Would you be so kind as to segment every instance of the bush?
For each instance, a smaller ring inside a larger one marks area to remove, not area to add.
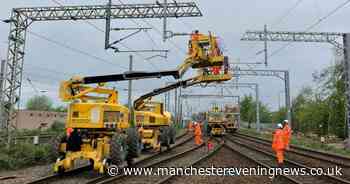
[[[15,169],[24,167],[36,164],[41,164],[48,163],[53,160],[52,159],[52,154],[50,151],[50,145],[46,144],[40,145],[35,145],[28,143],[18,143],[20,144],[16,144],[12,145],[10,149],[8,151],[3,145],[0,149],[0,170],[3,169]]]
[[[65,123],[61,121],[57,120],[54,121],[54,122],[48,130],[49,131],[56,132],[60,133],[65,131]]]

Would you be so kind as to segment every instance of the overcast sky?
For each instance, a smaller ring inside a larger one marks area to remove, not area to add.
[[[341,4],[346,0],[303,0],[287,16],[283,16],[300,0],[283,1],[279,0],[222,0],[218,1],[200,0],[195,0],[203,13],[203,17],[195,18],[169,19],[169,29],[174,32],[190,32],[194,29],[198,29],[203,32],[211,31],[223,39],[227,49],[226,53],[234,63],[238,58],[242,62],[259,62],[263,60],[263,55],[256,56],[256,52],[263,49],[263,42],[247,42],[239,41],[245,30],[262,30],[265,23],[272,30],[295,31],[302,31]],[[22,104],[36,93],[26,78],[31,80],[36,88],[40,90],[48,90],[46,94],[52,98],[56,104],[60,103],[58,97],[58,86],[60,81],[69,79],[73,75],[85,75],[107,74],[124,72],[128,66],[128,54],[118,54],[104,50],[104,34],[98,31],[90,25],[83,21],[68,21],[64,22],[36,22],[28,29],[33,32],[78,49],[83,50],[106,61],[97,60],[61,47],[30,34],[27,37],[22,96]],[[303,86],[312,85],[312,72],[323,69],[331,64],[333,60],[332,47],[328,44],[302,43],[294,43],[269,59],[269,69],[281,69],[290,71],[292,93],[294,97]],[[154,55],[142,53],[134,56],[136,70],[143,70],[152,71],[174,68],[184,60],[188,37],[181,37],[175,38],[170,42],[163,43],[159,32],[153,29],[145,33],[141,33],[123,42],[127,46],[136,49],[170,49],[169,58],[165,60],[160,58],[145,62],[145,58]],[[238,80],[242,82],[259,83],[262,101],[274,109],[278,106],[279,93],[284,89],[283,82],[276,78],[258,78],[252,77]],[[345,6],[320,24],[310,31],[335,32],[345,32],[349,30],[350,23],[346,21],[350,14],[349,7]],[[12,8],[21,7],[44,6],[57,6],[53,0],[2,0],[0,10],[0,19],[8,19]],[[144,80],[135,82],[134,98],[144,93],[173,80],[172,78],[162,79]],[[6,58],[9,25],[4,23],[0,23],[0,58]],[[108,1],[88,0],[56,0],[66,5],[96,4],[104,4]],[[137,24],[146,27],[154,26],[161,31],[162,27],[162,20],[157,19],[153,20],[135,20]],[[111,83],[120,91],[122,103],[126,103],[126,93],[127,82]],[[136,23],[129,20],[113,20],[113,27],[136,27]],[[230,93],[237,95],[250,94],[255,95],[251,89],[232,89]],[[188,89],[193,93],[214,93],[214,89]],[[286,43],[269,42],[269,53]],[[123,0],[124,3],[151,3],[156,1],[151,1]],[[90,21],[100,28],[104,29],[104,21]],[[113,32],[112,37],[116,39],[126,33]],[[198,107],[199,100],[193,100],[188,103]],[[256,68],[265,69],[262,65]],[[212,103],[211,99],[206,103]],[[127,50],[121,46],[120,49]]]

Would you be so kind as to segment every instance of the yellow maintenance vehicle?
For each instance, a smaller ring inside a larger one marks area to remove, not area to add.
[[[69,80],[61,82],[59,94],[61,99],[65,102],[69,102],[67,118],[66,123],[67,135],[56,139],[53,143],[53,147],[57,152],[57,160],[54,166],[54,171],[60,173],[73,168],[76,160],[85,160],[90,162],[92,168],[100,173],[104,173],[109,164],[123,164],[125,160],[130,164],[133,158],[138,156],[140,149],[140,139],[137,130],[130,126],[129,113],[129,109],[118,102],[118,91],[105,87],[105,82],[132,80],[150,78],[158,78],[164,76],[174,76],[176,79],[177,73],[170,71],[164,71],[162,72],[133,72],[120,74],[85,77],[74,77]]]
[[[171,114],[164,110],[164,105],[159,102],[151,101],[151,98],[155,96],[180,87],[187,87],[201,83],[207,83],[231,80],[232,76],[229,70],[228,58],[224,56],[218,45],[217,38],[210,33],[207,35],[200,34],[197,30],[190,38],[188,55],[185,60],[184,63],[177,68],[178,76],[176,77],[182,77],[185,72],[190,68],[197,69],[198,76],[185,80],[181,80],[172,84],[155,90],[140,97],[134,101],[134,112],[135,120],[141,136],[144,147],[150,147],[154,149],[159,149],[163,146],[169,147],[170,144],[174,144],[176,132],[174,124],[172,121]]]
[[[239,105],[225,105],[224,110],[224,116],[225,126],[226,132],[231,133],[235,132],[239,129],[240,121],[240,110]]]
[[[73,168],[76,160],[85,160],[89,161],[93,169],[101,173],[104,173],[109,164],[123,164],[125,160],[130,164],[133,158],[137,157],[142,143],[151,145],[153,148],[162,145],[167,146],[171,143],[175,142],[175,133],[171,125],[171,117],[170,113],[164,111],[163,104],[149,101],[151,97],[161,93],[158,92],[170,90],[182,86],[184,87],[203,82],[210,83],[208,82],[230,80],[232,76],[228,71],[228,67],[227,58],[224,57],[218,47],[215,37],[210,34],[208,36],[197,33],[191,36],[189,47],[189,55],[183,64],[175,70],[171,71],[153,72],[135,72],[111,75],[84,77],[75,77],[69,80],[62,82],[60,88],[60,98],[66,102],[70,102],[68,112],[66,126],[67,132],[73,131],[63,138],[59,138],[54,141],[54,148],[58,151],[57,160],[54,166],[54,171],[60,173]],[[104,83],[116,81],[135,80],[149,78],[159,78],[165,76],[172,76],[176,79],[180,78],[186,71],[189,67],[201,69],[197,77],[191,78],[160,89],[155,90],[148,94],[144,95],[134,102],[134,109],[129,109],[118,102],[118,92],[113,89],[105,88]],[[225,69],[224,73],[220,73],[210,74],[209,69],[205,68],[211,66],[222,66],[226,59]],[[137,123],[142,124],[143,129],[141,139],[138,131],[130,126],[131,118],[135,118]]]
[[[208,124],[208,131],[211,135],[216,136],[220,136],[226,134],[225,119],[224,113],[222,111],[217,104],[213,104],[211,110],[207,112],[206,117]]]

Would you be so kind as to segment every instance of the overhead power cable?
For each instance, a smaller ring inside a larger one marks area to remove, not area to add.
[[[296,3],[283,14],[281,15],[283,16],[279,16],[281,17],[275,20],[277,21],[275,21],[270,25],[268,26],[270,27],[274,27],[280,24],[290,15],[291,15],[291,13],[304,1],[302,0],[298,0]]]
[[[272,22],[270,26],[269,24],[269,28],[274,27],[282,23],[285,19],[289,17],[294,10],[304,1],[302,0],[298,0],[298,1],[285,11],[285,13],[284,13],[275,20],[277,21]],[[256,54],[258,52],[253,52],[256,53],[253,56],[249,57],[247,57],[249,60],[254,59],[256,58],[258,54]],[[257,43],[254,44],[249,47],[249,50],[253,49],[259,44]]]
[[[153,28],[159,35],[160,35],[164,34],[157,28],[153,25],[147,21],[143,19],[143,23],[144,22],[149,26]],[[170,41],[170,42],[177,50],[181,52],[186,53],[186,51],[182,49],[176,44],[171,40]],[[123,6],[124,4],[121,0],[118,0]]]
[[[314,23],[307,27],[305,31],[306,32],[310,31],[312,29],[331,16],[333,15],[338,11],[344,7],[348,4],[350,3],[350,0],[347,0],[339,5],[327,14],[324,16],[320,18]],[[269,57],[270,58],[272,57],[283,50],[284,49],[293,43],[294,42],[289,42],[285,44],[271,53]]]
[[[105,33],[105,30],[101,28],[100,28],[96,25],[88,21],[89,20],[84,20],[86,23],[98,31],[102,33]],[[62,3],[56,0],[51,0],[51,1],[60,6],[65,6]],[[125,48],[129,50],[133,50],[130,47],[123,43],[120,43],[120,45],[121,45]],[[145,61],[146,61],[144,57],[139,53],[136,52],[135,54],[139,57]],[[156,66],[151,63],[152,67],[156,69],[158,68],[154,67]],[[128,70],[128,68],[124,67],[121,68]]]
[[[81,50],[77,48],[71,46],[67,44],[63,43],[60,42],[47,37],[40,34],[36,33],[32,31],[27,30],[28,33],[36,37],[44,40],[54,44],[71,51],[74,52],[78,53],[85,56],[92,58],[99,61],[123,68],[123,69],[127,69],[127,68],[118,64],[114,63],[102,58],[89,53],[89,52]]]

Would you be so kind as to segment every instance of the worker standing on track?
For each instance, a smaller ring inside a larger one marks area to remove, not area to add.
[[[284,120],[282,125],[283,125],[284,138],[285,140],[284,139],[285,143],[286,149],[287,150],[291,149],[289,148],[289,144],[292,132],[292,131],[289,125],[289,121],[288,120]]]
[[[277,128],[273,134],[272,148],[276,153],[277,160],[279,168],[280,167],[282,167],[284,162],[284,158],[285,144],[285,138],[283,129],[283,125],[279,123],[278,125],[277,123]]]
[[[194,129],[195,140],[195,144],[197,145],[201,145],[203,142],[202,138],[202,134],[201,127],[199,123],[195,122],[194,128],[195,130]]]

